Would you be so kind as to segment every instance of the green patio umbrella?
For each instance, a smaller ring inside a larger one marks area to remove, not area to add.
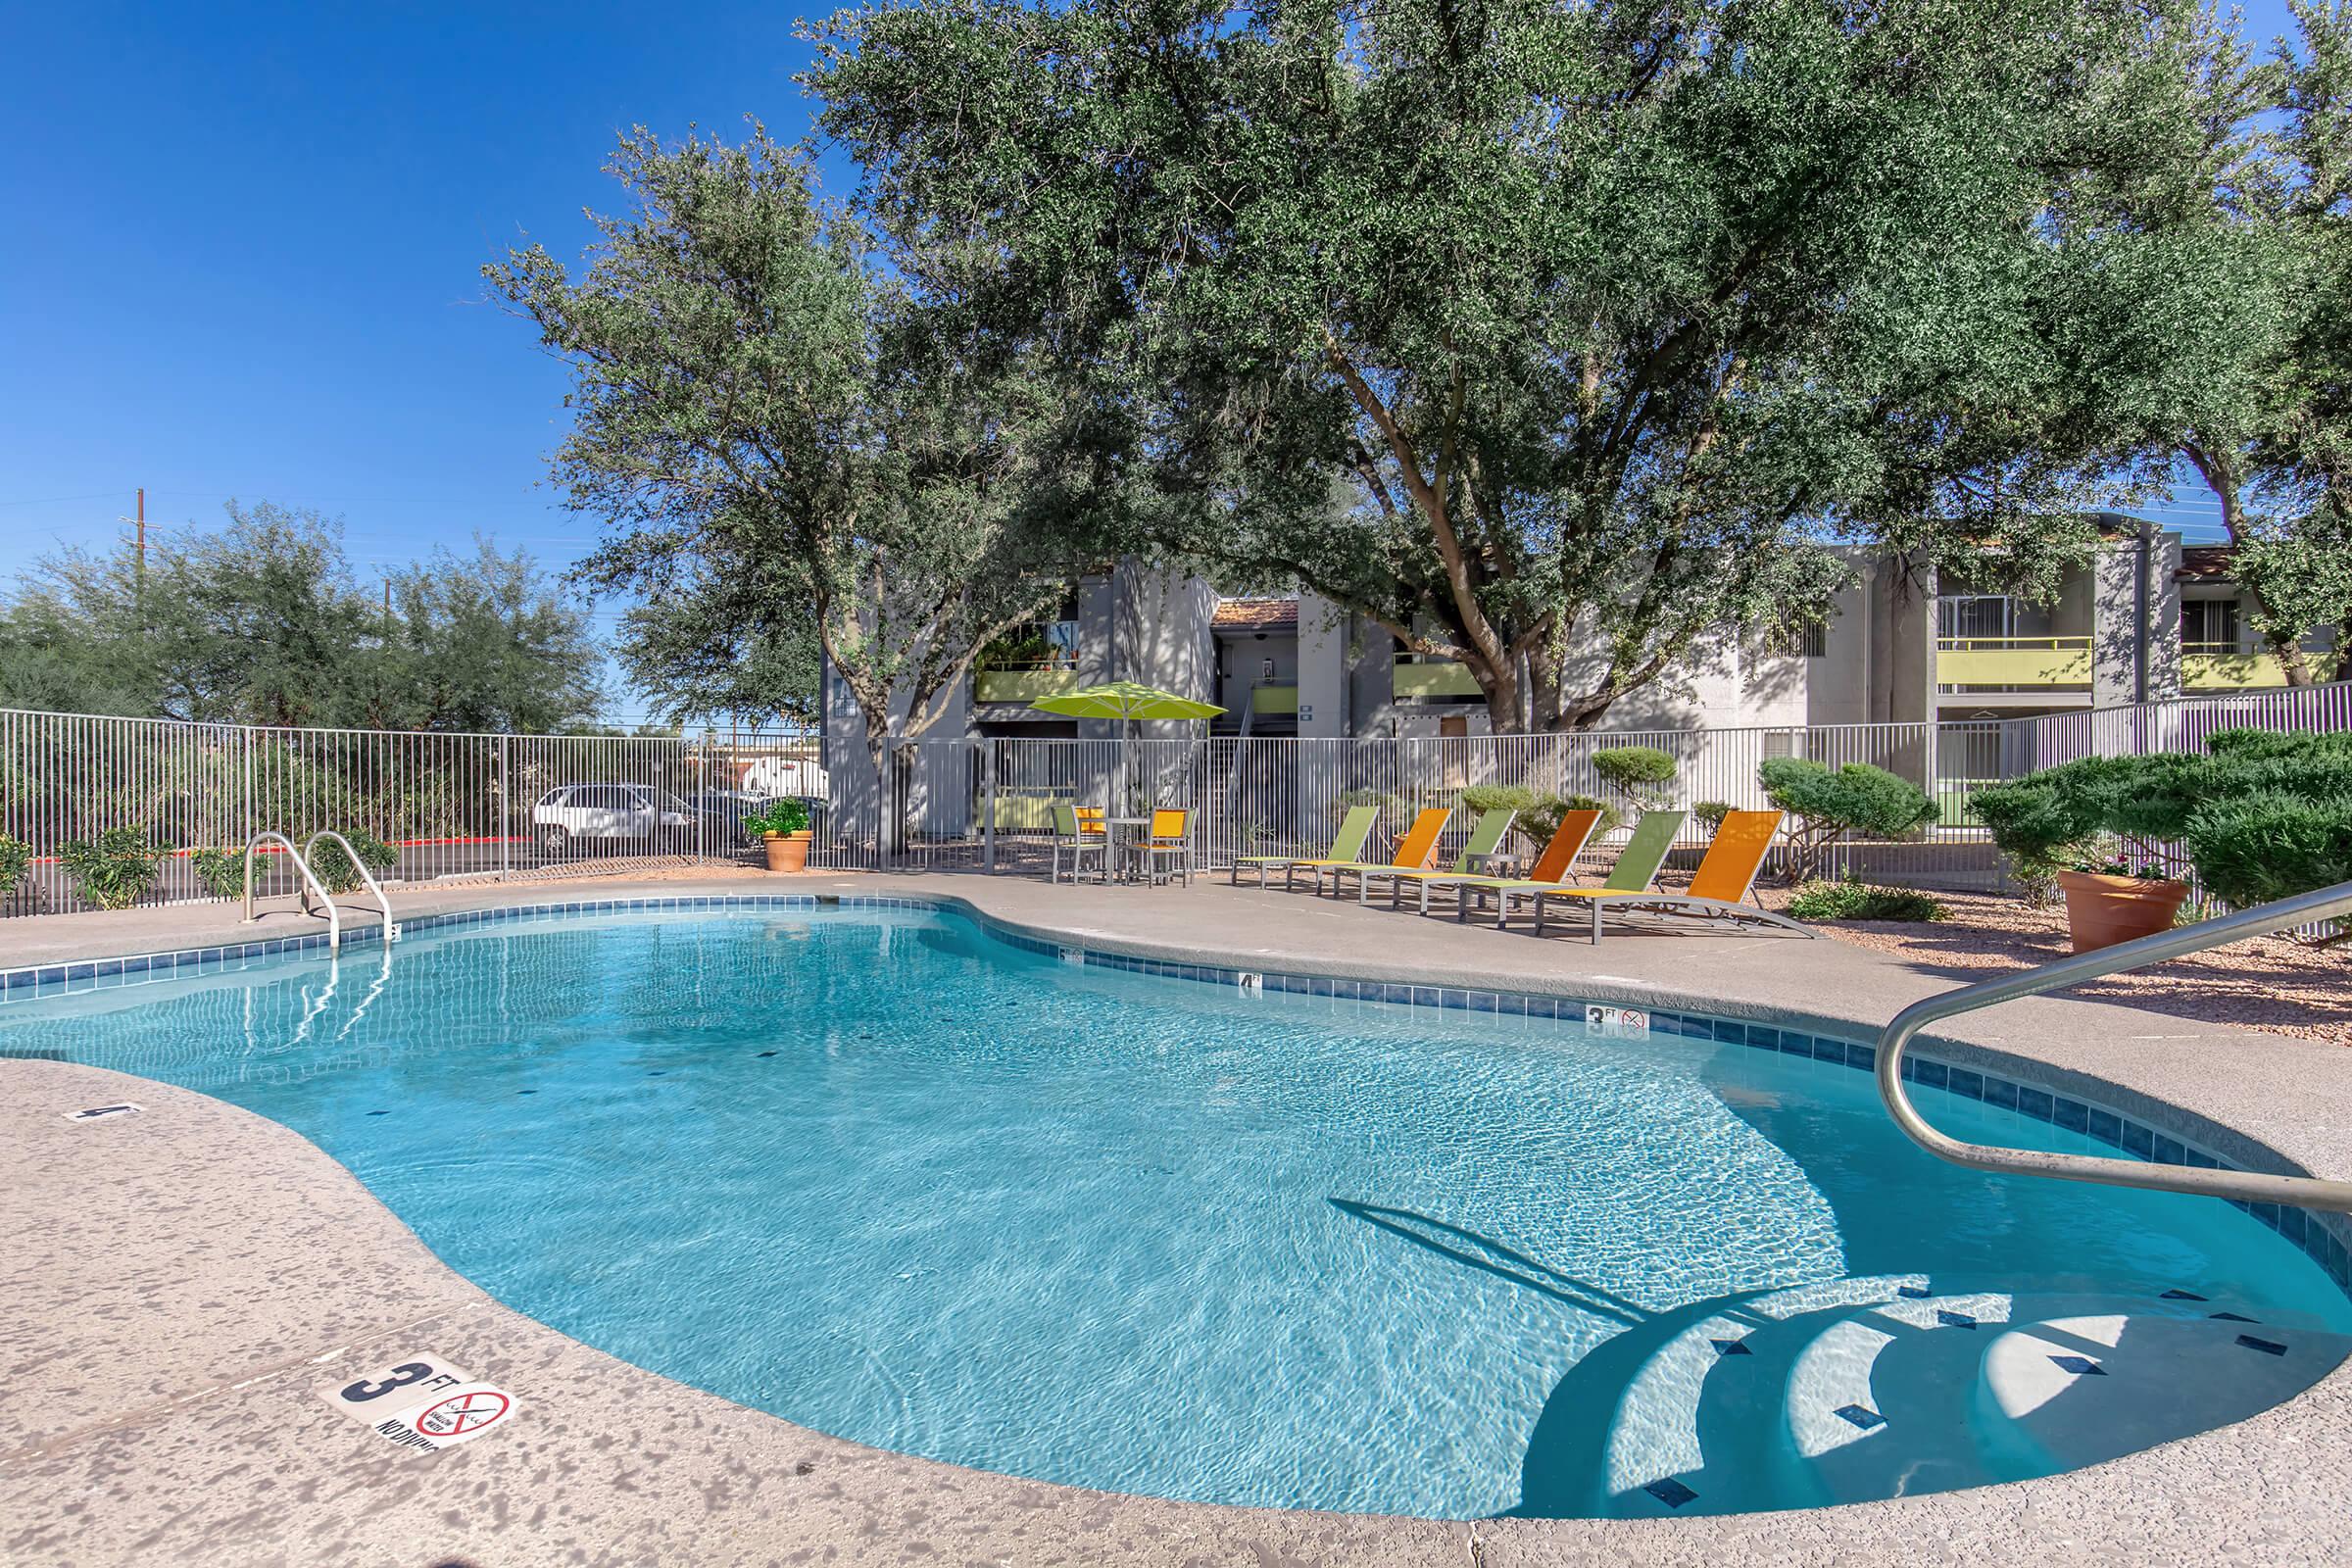
[[[1221,706],[1200,702],[1130,681],[1117,681],[1034,700],[1030,709],[1071,717],[1118,719],[1121,723],[1119,761],[1119,797],[1126,795],[1126,726],[1133,720],[1205,720],[1226,710]]]

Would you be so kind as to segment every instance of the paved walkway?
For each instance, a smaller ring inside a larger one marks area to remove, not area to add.
[[[1245,1510],[1097,1494],[958,1469],[830,1440],[613,1360],[499,1305],[440,1263],[340,1167],[291,1131],[207,1097],[84,1066],[0,1060],[0,1563],[60,1564],[1013,1563],[1688,1564],[2249,1562],[2308,1564],[2352,1560],[2342,1498],[2352,1476],[2352,1371],[2240,1426],[2044,1481],[1831,1510],[1636,1522],[1502,1520],[1461,1524]],[[1249,889],[1057,889],[1009,877],[795,878],[793,890],[901,892],[962,898],[1006,919],[1100,946],[1169,956],[1280,956],[1287,967],[1423,980],[1482,975],[1501,987],[1784,1015],[1853,1031],[1944,983],[1842,944],[1788,938],[1642,935],[1538,940]],[[2056,1077],[2112,1080],[2138,1107],[2235,1124],[2299,1163],[2352,1170],[2352,1062],[2340,1049],[2194,1026],[2104,1004],[2042,1000],[1983,1016],[1954,1048],[2044,1060]],[[407,1452],[372,1435],[323,1396],[372,1365],[434,1354],[517,1394],[523,1409],[508,1428],[442,1453]],[[0,964],[235,939],[234,912],[202,907],[0,925]],[[402,915],[485,904],[778,887],[759,880],[425,890],[400,896]],[[125,1097],[144,1114],[74,1124],[69,1111]]]

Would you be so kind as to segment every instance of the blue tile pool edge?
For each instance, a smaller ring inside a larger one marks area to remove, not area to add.
[[[571,900],[418,915],[399,922],[403,933],[613,913],[886,908],[955,913],[971,920],[993,938],[1033,954],[1149,976],[1238,988],[1245,974],[1256,974],[1260,990],[1343,1001],[1485,1012],[1498,1016],[1584,1021],[1587,1007],[1623,1004],[1514,991],[1393,982],[1137,956],[1040,934],[953,899],[876,895],[764,894]],[[1956,1063],[1916,1046],[1904,1058],[1904,1079],[2082,1134],[2132,1158],[2224,1169],[2245,1168],[2160,1127],[2044,1081]],[[0,1005],[228,971],[260,958],[327,951],[327,933],[317,933],[124,956],[21,966],[0,971]],[[1772,1052],[1865,1071],[1875,1069],[1876,1045],[1759,1019],[1732,1019],[1644,1005],[1650,1032]],[[2299,1248],[2352,1298],[2352,1222],[2341,1216],[2265,1202],[2225,1200]],[[380,944],[380,927],[369,923],[343,935],[345,949]]]

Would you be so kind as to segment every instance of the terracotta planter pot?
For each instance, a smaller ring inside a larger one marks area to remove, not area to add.
[[[2170,929],[2189,890],[2184,882],[2174,880],[2149,880],[2114,875],[2061,871],[2057,876],[2066,898],[2073,952],[2085,953]]]
[[[804,830],[793,834],[766,834],[762,836],[768,869],[772,872],[799,872],[805,870],[812,839],[812,831]]]

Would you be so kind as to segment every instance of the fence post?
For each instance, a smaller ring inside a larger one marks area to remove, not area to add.
[[[991,874],[997,870],[997,791],[998,777],[996,742],[984,737],[979,743],[983,749],[985,814],[983,829],[984,851],[984,869]]]
[[[498,879],[503,882],[508,879],[510,869],[513,806],[512,768],[509,754],[510,738],[501,734],[494,757],[496,775],[495,799],[497,808],[496,828],[499,850]]]

